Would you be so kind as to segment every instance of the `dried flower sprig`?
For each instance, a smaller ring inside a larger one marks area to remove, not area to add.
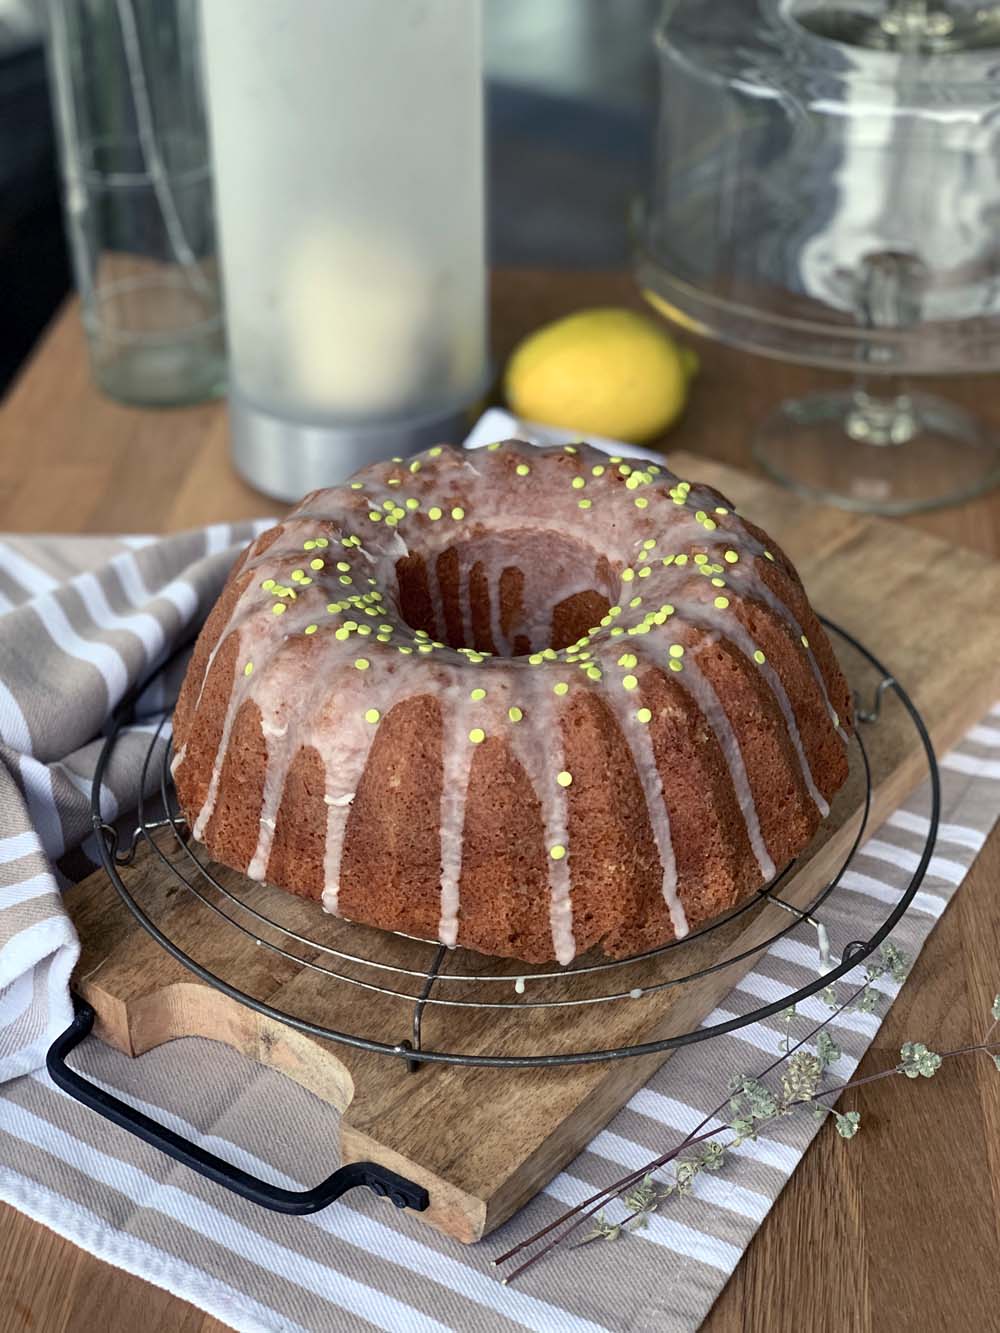
[[[782,1013],[785,1029],[781,1042],[782,1054],[755,1075],[737,1074],[731,1079],[728,1095],[679,1144],[570,1209],[553,1222],[493,1261],[497,1267],[533,1246],[536,1251],[502,1280],[507,1284],[557,1248],[574,1248],[600,1240],[615,1240],[647,1225],[650,1217],[670,1198],[689,1194],[702,1171],[719,1171],[725,1164],[731,1149],[756,1138],[764,1127],[779,1118],[809,1107],[818,1118],[833,1116],[837,1133],[846,1140],[856,1136],[862,1120],[857,1111],[839,1112],[825,1100],[886,1077],[932,1078],[944,1060],[976,1052],[987,1053],[1000,1070],[1000,1042],[988,1042],[1000,1021],[1000,993],[990,1009],[993,1022],[982,1042],[939,1054],[920,1042],[903,1043],[898,1063],[885,1071],[823,1088],[825,1072],[842,1057],[840,1049],[825,1028],[846,1010],[875,1013],[879,998],[875,983],[885,976],[898,983],[906,978],[909,961],[891,941],[886,941],[877,958],[866,965],[863,982],[840,1001],[830,986],[821,994],[832,1012],[793,1044],[790,1025],[797,1016],[794,1005]],[[627,1211],[619,1221],[608,1219],[607,1205],[619,1200]],[[777,1091],[763,1081],[778,1068],[782,1070]],[[728,1111],[728,1119],[720,1130],[705,1128]],[[671,1175],[658,1183],[655,1174],[669,1167]],[[592,1231],[578,1238],[579,1229],[590,1220]],[[694,1154],[680,1155],[693,1147]]]

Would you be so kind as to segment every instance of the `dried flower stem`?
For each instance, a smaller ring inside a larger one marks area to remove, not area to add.
[[[654,1173],[675,1159],[680,1153],[697,1144],[716,1137],[721,1130],[705,1131],[705,1127],[725,1110],[729,1103],[728,1095],[712,1110],[675,1147],[592,1195],[564,1213],[553,1222],[495,1259],[493,1267],[499,1267],[524,1250],[537,1244],[553,1232],[564,1226],[566,1230],[555,1236],[533,1256],[508,1274],[502,1281],[507,1284],[531,1267],[554,1248],[563,1245],[575,1231],[614,1198],[618,1197],[649,1174]],[[865,981],[853,990],[844,1001],[833,1009],[830,1015],[785,1050],[762,1070],[757,1077],[765,1077],[803,1047],[841,1013],[852,1005],[870,986],[870,978],[866,976]]]

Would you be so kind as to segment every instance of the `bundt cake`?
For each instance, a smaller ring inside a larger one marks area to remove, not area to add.
[[[561,962],[595,946],[616,958],[677,938],[756,892],[809,842],[846,774],[852,715],[848,688],[795,571],[778,546],[713,489],[678,480],[665,466],[610,457],[583,444],[545,449],[509,440],[472,453],[445,447],[369,467],[344,486],[315,492],[241,554],[197,643],[176,709],[172,768],[181,806],[195,836],[220,863],[322,903],[326,910],[357,922],[529,962]]]

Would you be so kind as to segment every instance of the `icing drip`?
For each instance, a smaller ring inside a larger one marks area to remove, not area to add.
[[[576,948],[573,927],[567,803],[566,790],[556,782],[556,775],[563,770],[565,760],[556,697],[552,691],[552,682],[544,673],[526,672],[517,693],[526,699],[525,717],[531,728],[530,735],[515,728],[512,737],[512,749],[528,775],[540,804],[543,828],[543,838],[548,867],[549,915],[554,954],[559,964],[567,965],[575,958]],[[552,857],[552,849],[561,849],[562,855]],[[544,751],[538,743],[538,736],[544,736]]]
[[[624,736],[632,755],[646,801],[651,827],[657,847],[662,871],[662,895],[667,906],[676,938],[684,938],[689,929],[685,913],[678,894],[678,877],[664,790],[656,760],[648,725],[638,722],[632,702],[615,691],[609,691],[607,696],[614,709]]]
[[[676,677],[696,702],[718,742],[728,767],[733,787],[744,821],[752,851],[765,881],[770,881],[777,871],[763,840],[756,808],[739,744],[729,719],[712,686],[691,658],[696,654],[689,654],[685,661],[684,670]]]
[[[788,732],[797,756],[805,784],[812,799],[823,817],[829,813],[829,805],[817,788],[803,747],[794,714],[783,685],[777,673],[767,661],[758,664],[757,668],[768,684],[782,712]],[[699,606],[697,613],[687,613],[686,618],[690,624],[709,628],[722,634],[750,661],[754,660],[755,646],[751,637],[738,620],[731,616],[724,620],[710,606]]]
[[[450,947],[455,946],[458,937],[463,838],[468,787],[472,761],[476,747],[470,740],[469,733],[472,728],[471,710],[466,697],[461,696],[460,687],[448,689],[442,699],[442,712],[445,720],[442,738],[443,772],[440,809],[441,903],[438,940]]]

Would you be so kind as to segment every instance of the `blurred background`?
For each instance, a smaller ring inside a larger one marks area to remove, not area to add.
[[[644,177],[654,123],[657,72],[649,33],[661,6],[656,0],[485,0],[490,166],[490,260],[499,265],[600,268],[628,266],[627,210]],[[0,393],[5,388],[71,284],[62,218],[57,164],[43,50],[41,0],[0,0]]]

